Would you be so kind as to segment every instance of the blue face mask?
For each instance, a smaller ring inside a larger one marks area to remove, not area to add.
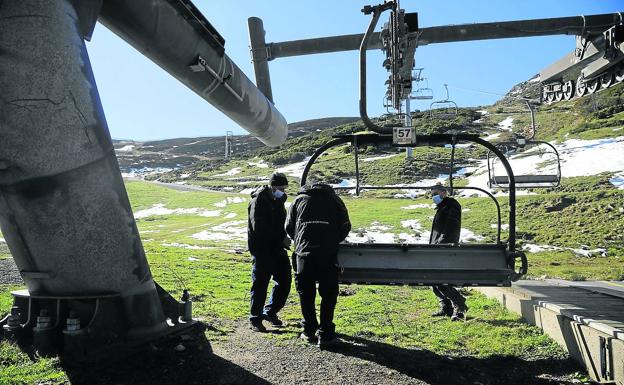
[[[441,203],[443,199],[440,195],[434,195],[432,198],[435,204],[437,205]]]
[[[277,190],[273,191],[273,196],[277,199],[278,199],[284,196],[286,194],[283,191],[275,189]]]

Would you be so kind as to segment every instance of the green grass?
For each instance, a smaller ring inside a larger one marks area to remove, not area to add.
[[[227,223],[238,229],[246,227],[247,200],[220,207],[215,205],[234,195],[206,192],[183,192],[148,183],[132,181],[126,184],[135,214],[160,203],[169,209],[221,210],[220,217],[203,217],[193,213],[160,215],[137,219],[137,223],[155,280],[178,298],[185,287],[189,289],[194,302],[194,316],[214,326],[207,336],[212,340],[226,340],[241,319],[246,318],[248,312],[251,262],[242,239],[223,241],[197,240],[193,235]],[[565,357],[565,353],[537,328],[524,324],[517,315],[510,313],[498,303],[474,291],[468,291],[469,320],[464,323],[453,323],[446,319],[432,319],[428,316],[438,305],[429,288],[381,286],[342,286],[335,318],[338,331],[344,334],[402,346],[431,350],[440,355],[485,357],[503,355],[529,359]],[[624,205],[616,190],[600,189],[592,192],[569,190],[540,195],[521,197],[519,201],[519,229],[522,234],[534,234],[532,243],[548,243],[568,247],[586,239],[591,246],[602,246],[605,238],[598,239],[596,234],[607,233],[600,217],[595,220],[584,214],[605,204],[595,202],[595,194],[604,194],[603,198],[615,205]],[[613,257],[580,258],[567,251],[530,254],[530,275],[535,276],[587,279],[603,279],[616,278],[624,272],[624,266],[620,260],[622,241],[617,241],[612,245]],[[431,204],[429,199],[387,199],[367,198],[365,194],[362,198],[345,198],[354,228],[368,228],[373,222],[389,226],[394,233],[410,231],[401,226],[401,220],[419,219],[425,231],[430,226],[433,210],[429,208],[403,209],[411,204]],[[44,382],[60,383],[67,378],[56,360],[38,359],[32,360],[13,345],[3,342],[0,346],[2,365],[0,369],[0,384]],[[486,198],[463,198],[459,201],[465,209],[462,226],[493,241],[495,233],[490,224],[495,223],[494,206]],[[301,317],[294,286],[282,315],[290,324],[281,335],[266,338],[295,339],[299,330],[297,324]],[[575,204],[551,215],[545,210],[563,196],[576,198]],[[0,287],[0,313],[8,312],[11,304],[10,291],[16,287]],[[579,235],[577,226],[565,227],[582,217],[597,229],[586,235]],[[621,226],[623,219],[616,208],[611,226]],[[600,178],[583,181],[601,185]]]

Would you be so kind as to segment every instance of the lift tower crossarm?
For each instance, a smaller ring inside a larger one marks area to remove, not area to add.
[[[434,44],[466,41],[554,35],[581,35],[588,34],[593,35],[601,33],[606,28],[620,22],[620,14],[616,13],[556,18],[465,24],[428,27],[413,33],[418,36],[418,46]],[[286,57],[354,50],[358,50],[364,34],[345,35],[269,43],[266,46],[268,60]],[[379,32],[374,32],[371,37],[368,49],[381,49],[382,45]]]

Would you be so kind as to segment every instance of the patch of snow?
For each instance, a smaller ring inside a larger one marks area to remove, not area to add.
[[[622,173],[618,175],[615,175],[611,178],[609,179],[610,183],[617,187],[619,189],[624,189],[624,173]]]
[[[462,212],[469,212],[472,210],[468,208],[464,208],[463,210],[462,208]]]
[[[0,243],[6,243],[5,239],[4,238],[0,236]]]
[[[624,128],[622,127],[618,127],[620,128],[616,128],[612,129],[612,131],[616,132],[619,131],[620,131]]]
[[[607,256],[607,252],[606,249],[602,248],[591,249],[587,248],[575,249],[567,248],[570,250],[574,252],[575,254],[587,257],[599,255],[605,257]]]
[[[489,135],[484,138],[483,139],[487,141],[490,141],[498,138],[501,134],[502,133],[494,133]]]
[[[484,237],[476,234],[469,230],[464,228],[461,228],[460,233],[460,243],[465,243],[476,242],[484,240]]]
[[[247,188],[240,191],[239,194],[249,195],[255,191],[256,191],[257,188]]]
[[[201,140],[193,142],[185,144],[183,145],[187,146],[197,144],[202,142],[205,140]]]
[[[248,162],[246,163],[250,166],[261,168],[268,168],[269,166],[264,160],[260,160],[257,162]]]
[[[527,244],[523,244],[522,246],[522,250],[531,253],[536,253],[546,251],[554,251],[563,250],[562,248],[555,246],[547,245]]]
[[[501,230],[504,231],[508,230],[509,228],[509,224],[501,224]],[[496,229],[498,228],[498,225],[496,224],[490,224],[491,228]]]
[[[391,154],[387,155],[384,155],[371,157],[363,158],[360,160],[366,162],[370,162],[383,159],[388,159],[396,156],[401,154]]]
[[[490,113],[486,110],[476,110],[476,112],[481,114],[483,116],[487,115]]]
[[[201,246],[177,243],[164,243],[160,246],[181,248],[195,250],[203,250],[212,249],[209,247]]]
[[[224,173],[212,175],[215,177],[230,176],[238,174],[241,172],[241,168],[240,167],[236,167]]]
[[[349,243],[394,243],[394,239],[395,237],[393,233],[384,233],[375,231],[371,231],[365,230],[361,236],[354,232],[350,232],[345,241]]]
[[[507,117],[507,118],[500,122],[498,124],[499,129],[507,131],[512,131],[512,129],[514,118],[512,117]]]
[[[212,231],[207,230],[191,235],[192,238],[200,240],[247,240],[247,230],[246,226],[240,226],[248,223],[245,221],[231,221],[215,226],[211,228]]]
[[[126,172],[122,172],[122,177],[127,178],[140,178],[145,176],[158,174],[172,171],[176,168],[157,167],[159,168],[142,167],[144,168],[131,168]]]
[[[135,145],[126,145],[126,146],[119,148],[115,149],[116,152],[128,152],[132,151],[135,147]]]
[[[379,231],[387,231],[392,229],[392,226],[383,225],[379,222],[376,221],[370,224],[372,225],[366,230]]]
[[[298,177],[296,178],[301,178],[304,169],[308,161],[308,160],[312,157],[308,156],[303,161],[291,164],[277,169],[276,171],[279,172],[283,173],[289,176]]]
[[[182,174],[180,175],[180,179],[185,179],[189,177],[190,177],[191,174],[187,173]]]
[[[539,74],[537,75],[533,78],[528,81],[530,83],[536,83],[541,81],[541,77]]]
[[[433,209],[437,206],[434,204],[416,204],[412,205],[401,207],[401,209],[410,210],[424,208],[429,209]]]
[[[335,188],[336,187],[355,187],[356,183],[354,179],[342,179],[340,183],[336,184],[332,184],[331,186]]]
[[[153,216],[172,215],[179,215],[192,214],[204,217],[217,217],[221,215],[221,210],[217,210],[213,211],[203,210],[199,208],[182,208],[172,209],[166,208],[164,204],[154,204],[151,208],[138,211],[134,215],[135,219],[139,219]]]
[[[188,257],[188,261],[199,261],[200,259],[193,257]]]
[[[246,199],[241,197],[228,197],[222,201],[213,204],[214,206],[219,207],[225,207],[230,204],[233,204],[242,203],[246,201]]]

